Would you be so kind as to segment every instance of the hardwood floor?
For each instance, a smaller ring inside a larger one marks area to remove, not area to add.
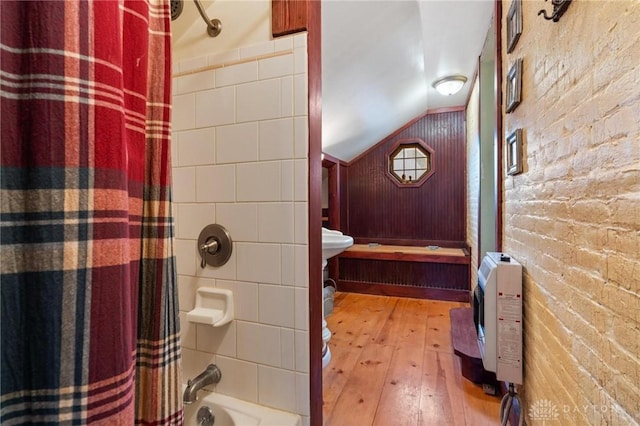
[[[383,426],[410,425],[498,425],[500,398],[484,394],[481,387],[462,377],[458,357],[453,353],[450,336],[449,309],[465,305],[461,303],[337,292],[334,302],[334,311],[326,320],[333,335],[329,343],[332,354],[331,362],[323,371],[323,413],[325,426],[356,426],[378,425]]]

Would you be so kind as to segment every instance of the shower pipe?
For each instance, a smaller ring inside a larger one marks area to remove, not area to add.
[[[216,19],[210,20],[205,10],[201,4],[199,0],[194,0],[196,6],[201,16],[207,25],[207,32],[210,37],[215,37],[221,33],[222,29],[222,24],[220,20]]]

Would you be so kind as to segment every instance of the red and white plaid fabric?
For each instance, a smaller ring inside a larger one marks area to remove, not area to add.
[[[0,223],[1,273],[1,377],[0,422],[4,425],[31,423],[68,424],[106,423],[113,424],[182,424],[179,326],[170,196],[171,37],[169,0],[7,1],[0,1],[1,28],[0,61],[1,126]]]

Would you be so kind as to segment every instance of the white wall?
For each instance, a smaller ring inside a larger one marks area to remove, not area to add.
[[[322,209],[326,209],[329,208],[329,182],[328,169],[324,168],[322,170],[322,198],[321,196],[322,204]]]
[[[271,0],[200,0],[210,19],[219,19],[222,23],[222,32],[215,38],[210,37],[206,32],[207,27],[204,21],[200,16],[193,0],[184,0],[182,14],[172,24],[172,35],[173,57],[174,62],[210,54],[216,52],[224,52],[245,46],[251,46],[271,40]]]
[[[479,105],[479,80],[475,79],[467,107],[466,112],[466,117],[467,171],[467,201],[466,205],[467,211],[467,244],[469,245],[471,253],[471,286],[473,287],[477,281],[478,257],[478,229],[479,209],[480,173],[480,149],[479,120],[480,116]]]
[[[175,65],[173,109],[173,192],[176,223],[176,246],[182,334],[184,381],[198,374],[210,363],[215,363],[222,369],[223,379],[216,387],[216,391],[246,400],[309,416],[308,253],[308,167],[307,66],[306,33],[295,36],[179,61]],[[189,323],[185,314],[194,307],[196,289],[201,286],[225,288],[234,291],[236,320],[221,328]],[[219,268],[200,269],[196,240],[202,228],[211,222],[226,226],[235,242],[229,263]],[[209,70],[189,74],[189,70],[198,69],[211,65]]]

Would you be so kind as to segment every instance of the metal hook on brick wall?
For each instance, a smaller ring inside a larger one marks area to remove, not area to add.
[[[551,17],[547,13],[544,9],[539,11],[537,15],[543,15],[544,19],[548,20],[552,20],[554,22],[558,22],[570,4],[572,0],[552,0],[553,10]]]

